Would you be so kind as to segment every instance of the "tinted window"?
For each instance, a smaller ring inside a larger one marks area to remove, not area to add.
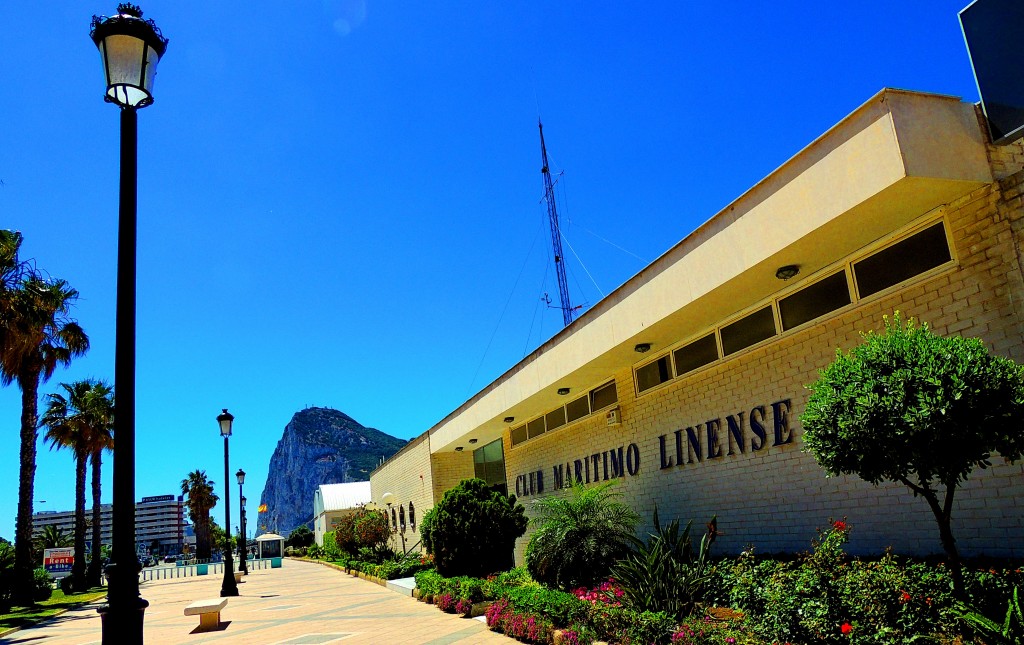
[[[591,392],[591,398],[592,402],[591,409],[595,411],[613,404],[617,402],[617,395],[614,381]]]
[[[950,261],[951,257],[943,224],[940,222],[928,228],[888,247],[855,264],[854,271],[860,296],[868,296]]]
[[[636,374],[637,387],[639,392],[642,392],[667,381],[672,378],[671,372],[670,359],[667,354],[654,361],[637,369]]]
[[[721,329],[721,336],[724,355],[728,355],[744,348],[776,335],[776,330],[771,306],[769,305]]]
[[[780,316],[784,330],[788,330],[849,304],[851,300],[845,272],[840,272],[808,286],[784,298],[779,301]]]
[[[710,363],[718,359],[718,351],[714,333],[713,333],[688,344],[675,351],[674,356],[677,375],[681,375]]]
[[[586,416],[590,413],[589,402],[589,396],[583,396],[566,405],[567,421],[571,422]]]

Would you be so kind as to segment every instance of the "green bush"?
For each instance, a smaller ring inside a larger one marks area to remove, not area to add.
[[[484,575],[510,568],[515,540],[526,532],[527,521],[524,510],[513,495],[506,495],[491,488],[482,479],[467,479],[445,493],[434,509],[435,513],[430,522],[430,536],[428,540],[435,558],[435,565],[440,573],[447,576],[466,575]]]
[[[433,542],[431,536],[434,519],[436,515],[436,507],[431,507],[423,516],[420,521],[420,531],[421,543],[426,553],[433,554],[434,552]]]
[[[507,599],[513,608],[518,612],[545,616],[553,621],[556,625],[568,626],[578,622],[585,622],[589,620],[591,605],[581,600],[571,593],[551,589],[535,584],[512,587],[506,587],[501,590],[500,597]]]
[[[612,567],[612,576],[623,592],[622,600],[633,609],[639,611],[664,612],[679,620],[690,614],[701,599],[712,576],[712,569],[709,559],[710,547],[717,534],[717,521],[714,516],[708,524],[708,531],[702,538],[698,549],[694,549],[690,535],[692,521],[681,532],[678,519],[663,527],[660,523],[656,508],[653,517],[655,532],[651,534],[646,544],[637,539],[635,551],[627,555]]]
[[[0,608],[8,608],[10,605],[12,592],[14,563],[15,559],[14,550],[13,546],[8,542],[0,537]]]
[[[537,528],[530,540],[525,553],[526,564],[533,579],[553,587],[568,590],[583,586],[588,587],[607,578],[613,564],[628,553],[639,518],[631,508],[619,500],[620,494],[612,490],[614,481],[588,487],[571,479],[572,485],[568,495],[551,495],[537,499],[531,507],[535,515],[530,524]]]
[[[440,590],[441,581],[444,579],[436,570],[425,570],[415,574],[416,587],[420,590],[421,595],[436,595]]]
[[[308,547],[306,552],[306,556],[310,558],[319,559],[323,557],[323,547],[320,546],[314,543]]]
[[[669,641],[676,626],[676,621],[673,617],[661,612],[638,611],[624,607],[605,606],[592,612],[590,619],[590,626],[601,640],[618,643],[631,643],[660,645]]]
[[[324,558],[330,561],[335,561],[341,559],[344,554],[337,544],[335,532],[328,532],[324,534],[323,543],[323,554]]]
[[[38,568],[33,571],[33,592],[32,596],[34,601],[39,602],[47,600],[50,598],[53,592],[53,580],[49,573],[43,568]]]

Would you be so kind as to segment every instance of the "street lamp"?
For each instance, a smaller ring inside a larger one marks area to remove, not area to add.
[[[115,383],[118,398],[114,429],[116,438],[113,461],[113,505],[112,562],[106,570],[109,583],[108,602],[100,608],[103,645],[143,643],[144,613],[149,603],[140,597],[138,579],[138,562],[135,551],[135,379],[137,192],[137,110],[153,103],[152,88],[158,62],[164,53],[168,42],[152,20],[143,20],[140,8],[130,4],[119,4],[116,15],[108,17],[93,16],[89,34],[101,53],[106,85],[105,100],[120,107],[120,170],[115,357]]]
[[[217,419],[224,442],[225,490],[224,494],[225,510],[225,517],[224,572],[224,576],[220,593],[221,597],[234,596],[239,595],[234,576],[231,548],[230,527],[230,487],[228,483],[229,479],[229,441],[232,431],[232,424],[234,417],[226,409],[222,409],[222,414],[218,415]]]
[[[243,560],[243,570],[246,576],[248,573],[247,567],[248,549],[247,531],[246,522],[246,498],[242,495],[240,498],[242,508],[241,511],[241,530],[243,542],[244,553]]]
[[[240,569],[244,575],[248,575],[247,562],[245,532],[245,498],[242,493],[242,488],[245,478],[245,472],[241,468],[237,471],[236,476],[239,487],[240,511],[240,524],[239,526],[241,535],[239,544],[240,562]]]

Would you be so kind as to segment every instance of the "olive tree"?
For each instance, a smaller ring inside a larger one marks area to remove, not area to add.
[[[801,419],[805,447],[829,475],[854,474],[874,484],[884,481],[900,482],[926,500],[938,524],[941,543],[950,563],[957,593],[963,593],[960,559],[950,525],[955,492],[975,468],[988,468],[993,451],[1012,463],[1024,454],[1024,368],[1008,359],[991,355],[979,338],[941,337],[911,319],[904,324],[897,311],[891,319],[886,315],[884,333],[864,332],[863,342],[846,353],[838,350],[834,361],[819,373],[819,379],[808,387],[813,390]]]

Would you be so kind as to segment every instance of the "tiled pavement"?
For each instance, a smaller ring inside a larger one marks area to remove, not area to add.
[[[334,569],[307,562],[285,560],[283,568],[252,571],[239,586],[240,597],[230,598],[221,616],[223,624],[220,631],[197,633],[198,617],[182,615],[184,607],[194,601],[219,597],[221,576],[207,576],[146,582],[142,586],[142,596],[151,604],[145,613],[144,636],[146,645],[161,645],[197,643],[243,643],[247,645],[404,644],[414,645],[489,644],[509,645],[515,641],[489,631],[482,622],[440,612],[435,607]],[[0,642],[39,645],[99,645],[101,637],[100,619],[93,606],[65,613],[47,624],[9,634]]]

